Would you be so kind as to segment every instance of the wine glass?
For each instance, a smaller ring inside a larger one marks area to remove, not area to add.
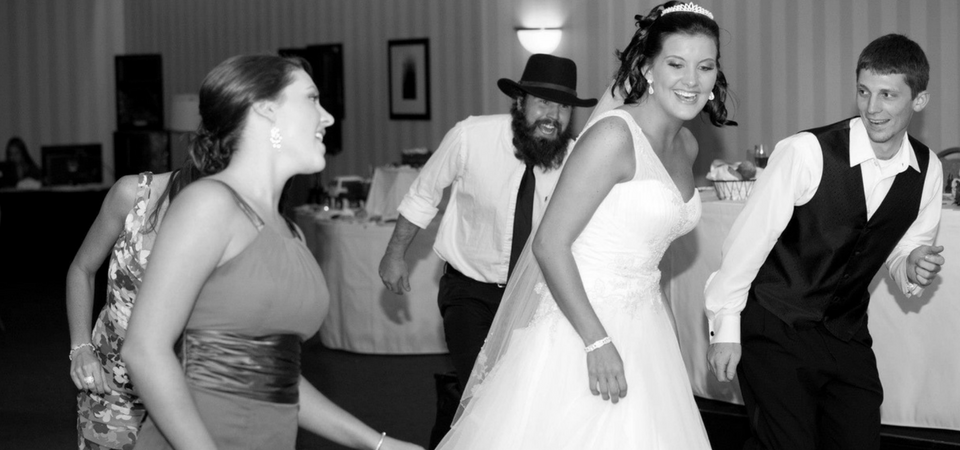
[[[760,168],[765,168],[769,157],[769,155],[762,144],[759,144],[754,147],[754,157],[755,165]]]

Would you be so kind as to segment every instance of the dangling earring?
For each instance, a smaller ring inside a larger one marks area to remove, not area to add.
[[[649,95],[653,95],[654,93],[653,83],[652,80],[647,79],[648,84],[648,88],[647,91]]]
[[[709,102],[710,101],[713,101],[715,99],[715,95],[711,90],[711,92],[708,97]]]
[[[275,126],[270,129],[270,141],[273,148],[279,150],[281,147],[281,142],[283,138],[280,133],[280,129]]]

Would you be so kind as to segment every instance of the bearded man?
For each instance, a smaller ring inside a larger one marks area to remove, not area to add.
[[[390,242],[380,264],[379,273],[386,287],[399,295],[409,290],[408,269],[403,257],[418,230],[427,227],[437,213],[444,189],[452,184],[450,199],[433,248],[446,263],[439,289],[438,302],[444,322],[445,337],[461,387],[465,385],[496,312],[510,272],[535,223],[540,220],[555,186],[572,140],[570,121],[574,107],[593,107],[597,99],[579,99],[576,92],[577,68],[573,60],[542,54],[534,54],[529,58],[519,83],[505,78],[498,81],[499,88],[512,99],[511,114],[472,116],[456,124],[446,135],[439,147],[425,165],[398,208],[400,215]]]

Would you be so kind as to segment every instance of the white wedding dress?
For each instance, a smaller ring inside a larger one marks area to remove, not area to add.
[[[596,117],[587,127],[605,117],[616,116],[626,121],[632,131],[638,172],[632,181],[617,184],[603,201],[572,248],[589,299],[622,358],[628,385],[628,393],[617,405],[591,394],[588,388],[586,359],[583,342],[560,310],[541,278],[529,300],[539,302],[528,325],[514,330],[500,359],[474,392],[458,421],[440,444],[440,449],[552,449],[588,450],[657,449],[690,450],[710,448],[681,357],[679,346],[660,288],[659,261],[672,241],[691,230],[700,218],[701,206],[698,192],[686,203],[631,115],[615,109]]]

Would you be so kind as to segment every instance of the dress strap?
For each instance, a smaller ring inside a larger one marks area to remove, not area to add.
[[[250,220],[259,232],[263,229],[265,223],[247,202],[228,184],[220,180],[214,179],[210,180],[220,183],[230,191],[237,204]]]
[[[304,241],[304,238],[295,224],[292,220],[285,215],[282,216],[286,223],[293,236],[299,240]]]
[[[151,194],[151,187],[153,176],[152,172],[146,171],[148,172],[141,172],[138,177],[138,187],[136,197],[134,204],[134,211],[137,217],[141,219],[147,215],[147,208]],[[140,207],[142,201],[144,207]]]

